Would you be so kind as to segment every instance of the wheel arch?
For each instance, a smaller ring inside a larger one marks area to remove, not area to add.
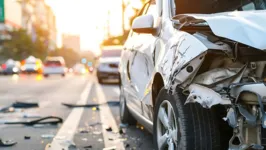
[[[152,86],[152,102],[153,106],[155,106],[156,100],[159,93],[161,89],[162,88],[163,88],[165,84],[162,76],[158,71],[154,76]]]

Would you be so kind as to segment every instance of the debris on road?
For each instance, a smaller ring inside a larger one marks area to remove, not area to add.
[[[105,131],[111,132],[112,130],[112,128],[110,127],[105,129],[107,130]]]
[[[29,136],[24,136],[25,141],[26,140],[31,139],[31,137]]]
[[[127,143],[125,146],[125,148],[129,148],[130,146],[131,145]]]
[[[55,135],[53,134],[44,134],[40,136],[44,139],[50,139],[54,138]]]
[[[89,146],[85,146],[82,148],[92,148],[92,145],[87,145]]]
[[[87,138],[83,138],[80,140],[84,141],[88,141],[88,139]]]
[[[116,150],[117,147],[116,146],[112,146],[112,147],[103,148],[103,150]]]
[[[89,108],[96,107],[96,108],[100,106],[101,105],[106,105],[106,104],[110,106],[119,106],[120,102],[118,101],[108,101],[110,102],[99,104],[83,104],[85,105],[76,104],[66,103],[62,103],[62,105],[72,108],[77,107],[84,107]]]
[[[16,102],[12,104],[12,107],[17,108],[30,108],[39,107],[39,104],[38,103],[30,102]]]
[[[120,123],[119,127],[120,125],[120,128],[126,128],[130,125],[126,124]]]
[[[4,122],[4,124],[15,125],[19,124],[31,126],[38,124],[51,124],[56,125],[63,122],[63,119],[59,117],[51,116],[47,116],[49,117],[45,117],[38,119],[30,121],[26,121],[10,122]],[[49,121],[45,121],[43,120],[48,120],[49,119],[57,119],[55,120]]]
[[[98,131],[94,131],[93,134],[98,135],[99,135],[103,132]]]
[[[3,147],[9,147],[17,144],[18,143],[12,140],[8,140],[4,141],[1,139],[0,140],[0,148]]]
[[[92,109],[93,111],[100,110],[98,106],[97,107],[93,107]]]
[[[111,138],[108,138],[108,140],[113,141],[115,139]]]
[[[100,138],[99,140],[98,138],[98,142],[102,142],[104,140]]]
[[[120,127],[119,132],[119,134],[124,134],[124,132]]]
[[[12,105],[1,108],[0,107],[0,112],[4,113],[8,113],[15,112],[15,111],[16,108],[21,109],[23,108],[24,109],[38,107],[39,107],[38,103],[21,102],[20,102],[16,102],[12,104]]]
[[[92,127],[98,125],[102,125],[102,123],[101,122],[97,122],[95,123],[90,124],[88,125]]]

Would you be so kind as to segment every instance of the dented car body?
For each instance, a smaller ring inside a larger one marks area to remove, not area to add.
[[[202,108],[211,110],[218,106],[224,108],[223,111],[215,111],[223,115],[217,115],[232,129],[226,146],[222,145],[218,148],[224,147],[231,149],[262,149],[266,144],[263,140],[263,131],[266,126],[266,117],[264,107],[266,103],[266,15],[265,7],[266,3],[264,0],[257,0],[253,1],[245,0],[235,0],[231,4],[227,4],[222,1],[217,1],[216,10],[212,6],[215,1],[207,0],[202,0],[202,5],[196,8],[189,8],[185,2],[166,0],[164,1],[159,0],[148,2],[133,23],[131,32],[124,47],[120,64],[121,88],[121,117],[125,118],[125,109],[127,109],[136,119],[147,127],[147,129],[155,134],[156,149],[190,149],[182,142],[183,136],[182,125],[182,114],[178,109],[186,109],[186,105],[191,105],[198,103]],[[177,110],[173,108],[175,122],[171,130],[166,123],[172,122],[169,118],[170,112],[169,107],[175,107],[171,100],[167,100],[166,96],[162,96],[161,89],[165,90],[170,95],[176,95],[180,90],[186,99],[182,102],[183,106],[177,106]],[[161,108],[166,108],[164,100],[159,99],[166,99],[168,112],[164,113]],[[254,10],[246,11],[241,11],[251,7]],[[161,129],[160,123],[167,129]],[[171,136],[175,134],[181,137]],[[168,116],[168,120],[163,118]],[[162,130],[167,132],[160,133]],[[209,149],[209,147],[200,147]]]

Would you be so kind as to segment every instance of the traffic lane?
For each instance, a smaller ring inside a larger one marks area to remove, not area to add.
[[[128,149],[134,148],[137,149],[143,149],[150,150],[154,149],[153,146],[153,139],[152,134],[147,131],[141,124],[139,124],[132,126],[132,125],[122,129],[124,133],[125,134],[121,134],[120,139],[124,141],[125,148]],[[120,89],[118,85],[113,82],[108,82],[104,84],[101,84],[101,86],[106,96],[107,101],[115,101],[113,100],[119,101]],[[117,107],[110,107],[110,108],[112,112],[113,116],[115,116],[115,119],[118,125],[121,126],[121,124],[119,114],[119,106],[115,106]]]
[[[28,78],[27,80],[28,84],[33,86],[27,86],[28,90],[21,89],[24,92],[18,92],[14,91],[15,95],[10,93],[15,100],[21,95],[17,93],[27,94],[31,99],[29,101],[38,102],[40,105],[40,107],[32,109],[26,109],[22,112],[13,113],[1,114],[0,120],[5,121],[32,119],[33,118],[23,118],[23,114],[30,116],[50,116],[50,115],[62,117],[64,119],[67,117],[70,111],[69,109],[61,105],[62,102],[74,103],[80,98],[80,94],[90,77],[88,76],[71,76],[64,78],[50,77],[39,83],[33,78]],[[12,139],[17,140],[18,144],[10,148],[6,148],[7,150],[28,149],[44,149],[46,144],[52,141],[52,139],[48,137],[44,138],[41,136],[54,135],[58,132],[57,131],[60,126],[46,126],[28,127],[20,125],[0,125],[0,138],[5,139]],[[18,82],[14,88],[19,90],[18,86],[19,87],[23,87],[24,82]],[[24,136],[28,136],[31,138],[27,140],[24,139]],[[28,101],[28,98],[23,100]]]
[[[15,99],[16,100],[21,100],[30,99],[30,98],[43,93],[43,92],[47,92],[48,93],[56,87],[59,87],[56,85],[61,85],[62,82],[66,82],[71,79],[74,78],[70,76],[65,78],[61,78],[56,76],[49,78],[45,78],[44,79],[42,75],[28,75],[30,76],[24,75],[13,75],[3,78],[3,76],[1,81],[0,79],[0,83],[6,86],[1,86],[0,89],[0,96],[1,94],[0,101],[0,105],[2,105],[6,103],[13,103]],[[20,96],[18,98],[17,94],[18,95]]]

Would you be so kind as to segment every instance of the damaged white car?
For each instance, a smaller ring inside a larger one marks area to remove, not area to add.
[[[172,150],[176,149],[195,150],[229,149],[233,150],[240,149],[263,149],[266,145],[266,118],[264,106],[266,101],[266,0],[155,0],[146,3],[140,12],[138,17],[133,21],[132,28],[123,50],[119,69],[121,81],[120,112],[121,121],[125,123],[134,124],[137,120],[153,133],[155,148],[162,150],[167,149]]]

